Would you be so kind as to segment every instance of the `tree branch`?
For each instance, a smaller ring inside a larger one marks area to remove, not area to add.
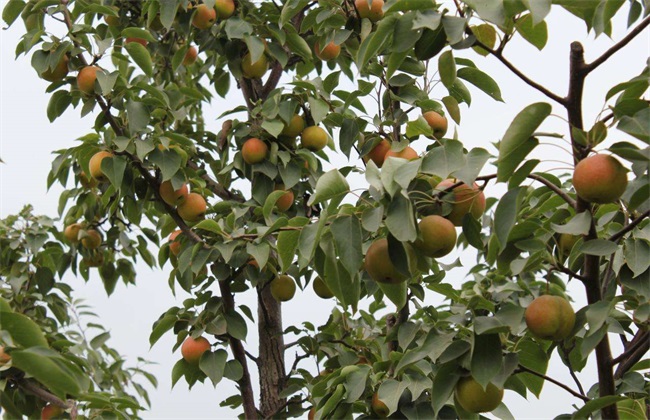
[[[476,40],[474,45],[484,49],[504,64],[507,68],[524,82],[554,101],[562,105],[566,105],[566,98],[563,98],[531,79],[518,69],[504,57],[500,51],[497,51]]]
[[[581,399],[583,401],[587,402],[591,400],[590,398],[574,390],[568,386],[544,374],[537,372],[522,365],[519,365],[518,372],[514,371],[517,373],[526,372],[544,379],[560,387],[568,392],[577,398]]]
[[[558,263],[554,265],[553,264],[552,268],[563,273],[578,279],[584,282],[588,280],[588,279],[581,275]]]
[[[585,66],[585,71],[587,74],[594,70],[608,59],[614,54],[620,50],[624,47],[633,39],[643,31],[650,23],[650,16],[646,16],[638,25],[623,38],[619,42],[614,45],[599,57],[591,63]]]
[[[627,371],[644,357],[650,349],[650,341],[649,336],[650,334],[647,330],[639,334],[640,330],[631,342],[629,342],[629,347],[620,355],[612,361],[612,363],[616,362],[618,365],[614,377],[619,380]]]
[[[219,197],[224,200],[230,200],[238,202],[245,202],[244,198],[240,196],[235,194],[229,190],[225,188],[219,183],[213,179],[204,171],[200,176],[206,183],[209,189]],[[198,172],[202,170],[202,168],[192,160],[188,160],[187,166],[192,169]]]
[[[11,381],[15,383],[18,387],[34,395],[44,401],[51,404],[64,409],[71,409],[77,405],[72,402],[64,401],[58,397],[31,381],[23,379],[12,379]]]
[[[250,375],[247,363],[246,352],[240,339],[229,336],[229,343],[235,359],[241,364],[243,371],[242,377],[237,382],[239,386],[242,398],[244,411],[244,415],[246,419],[254,419],[258,417],[258,412],[255,403]],[[235,305],[233,296],[230,287],[231,277],[218,282],[220,289],[223,303],[223,307],[226,312],[230,312],[235,310]]]
[[[646,210],[643,214],[636,218],[626,226],[608,238],[609,241],[617,242],[620,239],[627,233],[629,232],[646,218],[650,216],[650,210]]]

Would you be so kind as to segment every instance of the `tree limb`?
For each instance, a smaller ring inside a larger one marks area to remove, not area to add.
[[[587,74],[594,70],[608,59],[614,54],[620,50],[624,47],[633,39],[645,29],[650,23],[650,16],[646,16],[638,25],[623,38],[590,64],[586,65],[584,70]]]
[[[69,402],[63,400],[31,381],[24,379],[12,379],[11,381],[15,383],[18,387],[34,395],[44,401],[53,405],[67,410],[73,408],[76,404]]]
[[[543,184],[550,189],[559,196],[573,208],[575,209],[577,205],[576,200],[570,197],[567,193],[545,178],[539,175],[534,174],[530,174],[526,177],[535,180]]]
[[[629,342],[629,346],[622,354],[612,361],[613,364],[616,360],[618,364],[614,377],[619,380],[627,371],[644,357],[650,349],[650,344],[649,333],[647,330],[642,333],[637,332],[637,334],[633,340]]]
[[[247,356],[241,340],[229,336],[229,343],[235,359],[241,364],[243,371],[242,377],[237,382],[239,386],[242,398],[244,411],[244,415],[246,419],[254,419],[258,417],[258,412],[255,403],[250,375],[247,363]],[[219,285],[223,303],[223,307],[226,312],[230,312],[235,310],[235,305],[233,296],[230,287],[231,278],[219,281]]]

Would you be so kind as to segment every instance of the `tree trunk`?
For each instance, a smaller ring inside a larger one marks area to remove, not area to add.
[[[264,418],[274,417],[279,410],[286,405],[286,399],[279,396],[285,385],[284,344],[281,304],[273,298],[267,284],[258,286],[258,322],[259,344],[259,371],[260,399],[259,410]]]

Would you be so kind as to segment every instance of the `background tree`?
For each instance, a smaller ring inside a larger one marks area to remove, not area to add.
[[[16,52],[32,51],[32,63],[38,74],[52,82],[48,116],[53,120],[73,104],[85,113],[101,108],[93,130],[78,146],[59,152],[48,183],[66,183],[73,173],[76,187],[63,193],[61,205],[71,266],[87,278],[90,267],[97,266],[108,293],[120,279],[132,282],[132,261],[140,257],[151,265],[156,263],[147,247],[175,231],[174,241],[163,243],[157,262],[174,264],[169,284],[192,292],[195,297],[164,313],[154,326],[150,341],[173,329],[183,357],[172,370],[173,381],[234,380],[242,393],[223,402],[242,409],[246,417],[298,415],[311,408],[316,417],[345,417],[353,414],[472,417],[470,412],[489,411],[507,417],[507,408],[500,401],[503,388],[539,395],[544,379],[555,383],[587,403],[573,414],[580,417],[602,409],[603,418],[616,418],[619,403],[642,417],[647,394],[644,356],[648,348],[647,234],[648,196],[647,168],[648,102],[642,98],[648,86],[648,68],[639,63],[639,77],[613,85],[606,98],[607,110],[593,127],[583,127],[581,100],[586,77],[649,25],[642,3],[630,1],[628,21],[634,28],[603,55],[586,65],[580,44],[571,45],[570,85],[564,98],[527,77],[504,57],[509,40],[520,35],[540,49],[545,46],[550,2],[461,2],[438,5],[430,1],[376,3],[253,3],[125,2],[8,2],[2,17],[10,25],[21,13],[28,31]],[[502,95],[495,81],[458,52],[470,48],[495,57],[517,76],[565,110],[569,125],[561,134],[539,131],[553,107],[539,102],[522,109],[497,145],[497,157],[482,148],[465,150],[456,135],[446,138],[450,118],[460,124],[461,104],[472,102],[465,81],[499,101]],[[317,276],[339,303],[325,326],[283,329],[279,301],[292,297],[296,280],[302,289]],[[538,171],[534,151],[545,136],[556,142],[570,137],[573,160],[587,169],[570,175]],[[446,266],[437,262],[456,232],[459,225],[457,249],[473,247],[478,255],[469,280],[458,289],[444,280]],[[550,354],[557,352],[571,372],[580,371],[593,352],[598,363],[599,384],[589,389],[567,386],[545,375]],[[611,32],[611,21],[623,2],[559,3],[598,34]],[[206,131],[202,103],[229,91],[232,74],[246,105],[224,112],[221,133]],[[573,317],[564,292],[566,280],[583,281],[589,304]],[[257,322],[260,347],[257,358],[245,350],[246,317]],[[635,139],[608,145],[617,158],[602,158],[608,128],[614,127]],[[351,158],[351,165],[326,171],[330,147]],[[258,313],[235,302],[240,293],[257,293]],[[624,352],[613,358],[607,332],[621,336]],[[313,356],[325,370],[316,377],[299,362]],[[499,200],[482,196],[497,181],[508,190]],[[259,369],[261,398],[254,398],[249,370]],[[58,36],[43,29],[58,18],[66,27]],[[444,306],[429,305],[424,296],[436,293],[447,298]],[[355,91],[337,90],[341,76],[357,82]],[[351,190],[348,180],[363,173],[366,188]],[[303,352],[288,366],[283,353],[292,346]],[[284,72],[294,77],[288,86],[278,85]],[[481,170],[488,161],[497,165],[496,174]],[[358,307],[361,297],[373,297],[368,307]],[[426,152],[418,156],[415,144],[426,143]],[[13,343],[18,351],[30,351],[31,345]],[[622,176],[621,158],[632,171]],[[284,344],[284,335],[297,335],[293,342]],[[375,99],[377,111],[370,111],[368,99]],[[78,392],[66,390],[72,399],[82,399]],[[386,315],[388,300],[397,307]]]

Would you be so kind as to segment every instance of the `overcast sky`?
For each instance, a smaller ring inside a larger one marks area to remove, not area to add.
[[[10,30],[0,31],[0,157],[5,163],[0,165],[0,218],[16,213],[28,202],[35,206],[35,213],[55,216],[61,189],[57,184],[47,192],[46,179],[52,160],[51,151],[72,146],[75,139],[91,131],[94,117],[80,118],[80,109],[70,109],[52,124],[47,121],[46,111],[49,95],[44,92],[48,83],[38,78],[27,57],[21,56],[15,62],[13,52],[24,28],[18,21]],[[159,388],[151,392],[153,408],[143,416],[149,418],[230,418],[237,414],[218,406],[219,402],[237,391],[226,379],[215,390],[209,383],[196,385],[190,392],[182,379],[171,391],[171,368],[181,355],[170,351],[176,338],[168,333],[150,351],[148,341],[152,323],[171,306],[180,306],[187,295],[180,291],[173,297],[167,285],[170,264],[159,270],[138,266],[137,287],[119,284],[113,296],[107,299],[96,271],[87,284],[69,274],[65,279],[75,287],[75,295],[88,300],[112,334],[110,345],[118,349],[133,364],[141,356],[156,363],[148,369],[156,375],[160,383]],[[547,20],[550,30],[547,47],[541,53],[517,36],[506,48],[505,55],[527,75],[561,95],[567,91],[569,44],[575,40],[582,41],[587,61],[591,61],[613,44],[604,34],[597,39],[586,33],[585,23],[555,7]],[[462,104],[462,125],[456,129],[466,148],[483,147],[496,154],[492,143],[500,139],[514,116],[527,105],[548,99],[515,77],[494,58],[466,54],[499,83],[506,104],[498,103],[470,86],[473,98],[471,109]],[[589,77],[585,91],[584,116],[586,129],[590,127],[603,109],[605,94],[609,87],[640,74],[650,51],[650,42],[647,30],[625,49],[617,54]],[[516,418],[550,418],[573,410],[569,407],[581,402],[552,384],[546,382],[540,401],[530,396],[528,402],[512,391],[506,391],[505,401]],[[310,287],[283,306],[285,326],[306,321],[321,323],[326,320],[334,303],[316,298]],[[570,155],[553,145],[537,148],[535,157],[560,161],[548,163],[545,168],[559,174],[556,168],[569,167]],[[233,103],[218,99],[206,108],[205,119],[210,130],[217,132],[222,123],[214,119]],[[542,126],[543,131],[568,134],[563,110],[554,105],[554,114]],[[563,364],[556,358],[549,369],[550,375],[574,387]],[[576,281],[569,285],[576,311],[586,304],[583,290]],[[579,375],[585,387],[596,382],[595,364],[591,363]],[[460,286],[467,272],[461,268],[449,271],[446,281]],[[622,12],[615,25],[613,39],[624,37],[626,16]],[[245,346],[254,354],[258,354],[254,326],[249,326],[249,339]],[[237,295],[238,303],[255,308],[255,297],[250,294],[246,296]],[[623,133],[612,131],[608,142],[624,139]],[[474,259],[470,255],[462,255],[461,260],[470,267]],[[444,89],[436,89],[432,96],[438,99],[446,95]],[[425,140],[420,140],[413,146],[421,152],[426,147]],[[500,194],[501,188],[488,188],[487,193],[493,196]],[[314,361],[303,361],[302,367],[316,369]],[[352,188],[363,186],[363,179],[354,179]],[[452,262],[458,255],[446,257],[443,262]],[[492,173],[495,169],[488,165],[483,173]],[[567,149],[567,144],[559,141],[555,143]],[[289,351],[286,356],[290,359],[295,355]],[[430,302],[440,302],[434,296]]]

